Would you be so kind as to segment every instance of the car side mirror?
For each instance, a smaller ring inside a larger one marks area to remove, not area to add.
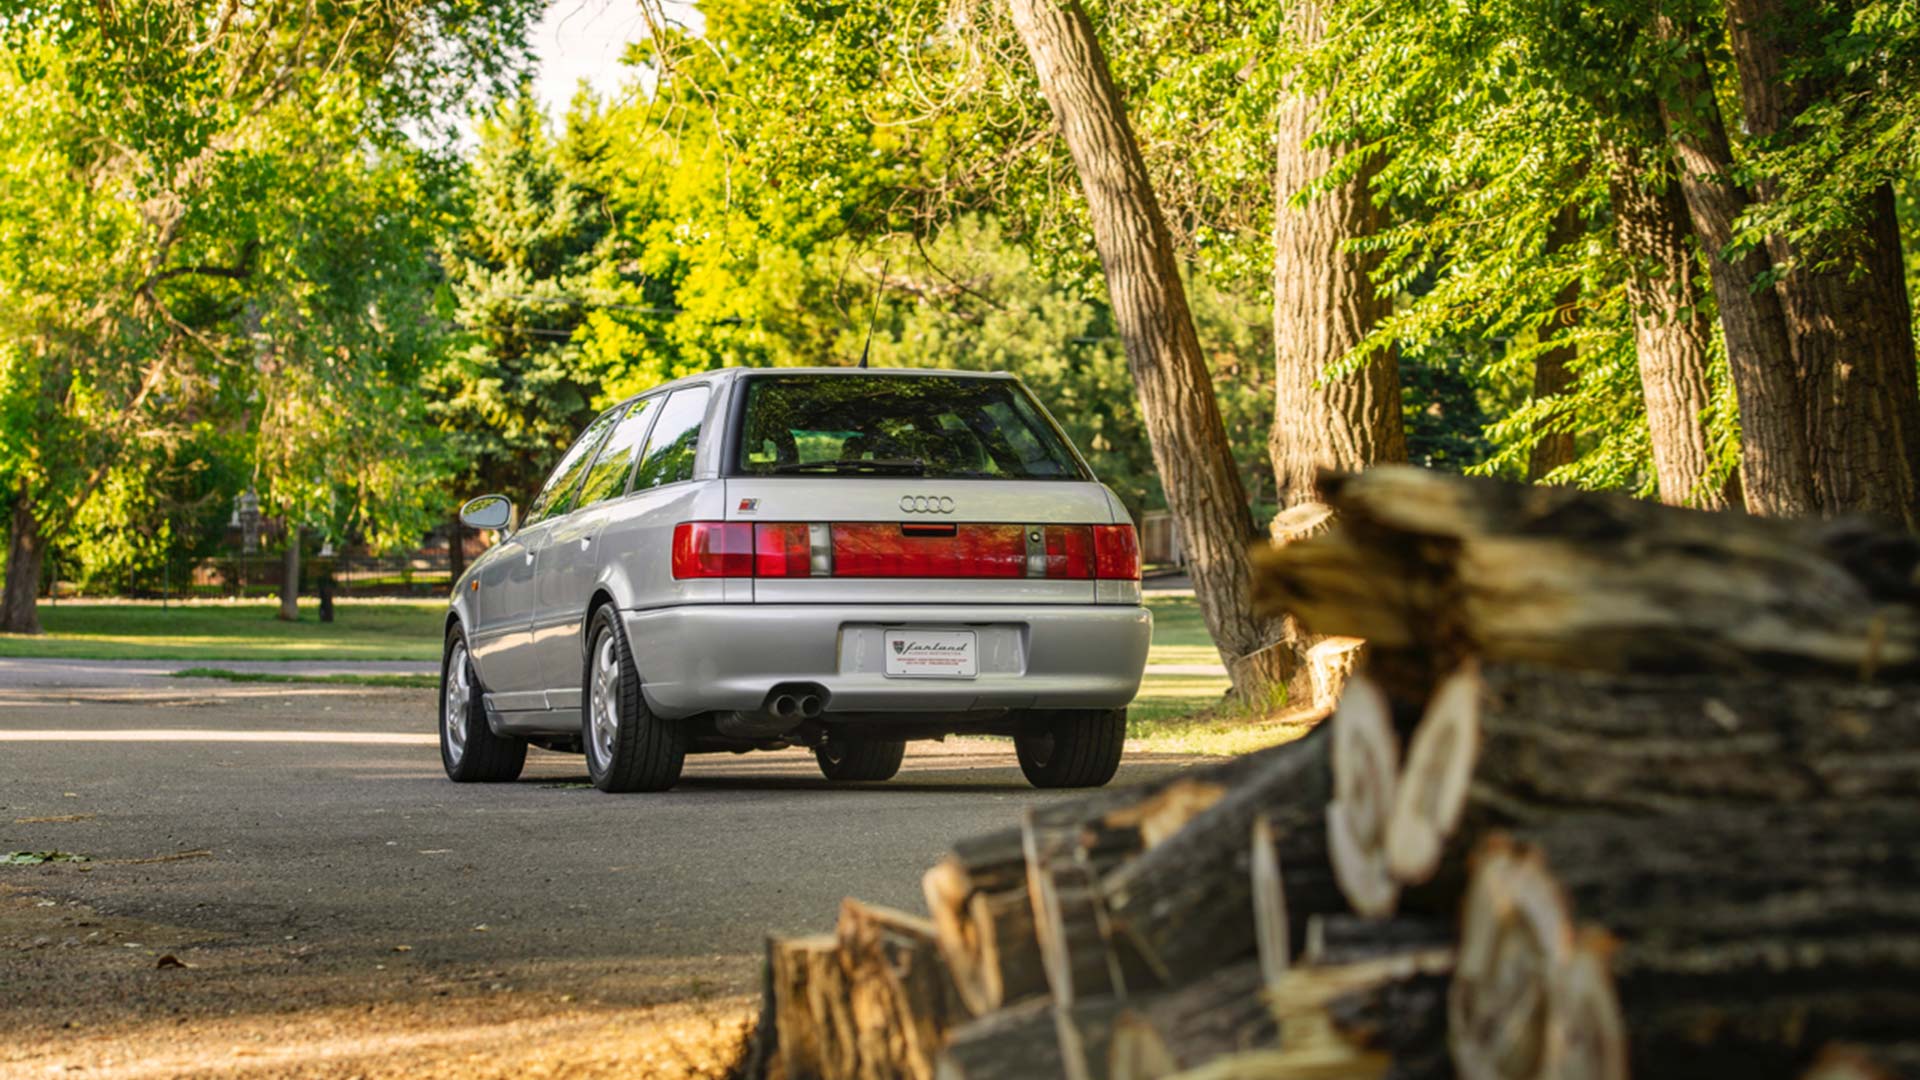
[[[464,504],[459,513],[459,519],[465,525],[475,529],[512,531],[517,515],[513,501],[502,495],[490,494],[477,497]]]

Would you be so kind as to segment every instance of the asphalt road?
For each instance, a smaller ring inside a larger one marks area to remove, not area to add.
[[[562,1047],[563,1075],[624,1075],[703,1075],[691,1059],[719,1055],[749,1008],[764,935],[827,930],[844,895],[920,911],[919,875],[957,837],[1015,822],[1022,807],[1056,797],[1027,788],[1005,743],[914,744],[901,776],[883,785],[831,785],[802,752],[691,758],[683,784],[667,794],[608,796],[587,787],[581,758],[533,751],[524,779],[511,785],[451,785],[440,772],[430,691],[223,683],[14,663],[0,677],[0,852],[62,850],[90,861],[0,867],[0,1056],[0,1076],[429,1075],[441,1060],[448,1075],[538,1075],[548,1068],[540,1046]],[[673,1042],[646,1025],[698,1028],[687,1049],[638,1070],[635,1055]],[[1118,782],[1143,780],[1189,763],[1167,758],[1126,763]]]

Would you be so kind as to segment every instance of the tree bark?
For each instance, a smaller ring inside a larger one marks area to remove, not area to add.
[[[1343,910],[1345,905],[1327,864],[1325,810],[1332,791],[1325,726],[1287,745],[1165,842],[1123,863],[1105,875],[1101,887],[1118,947],[1168,986],[1188,981],[1223,964],[1250,955],[1257,944],[1247,841],[1255,818],[1266,816],[1275,834],[1289,920],[1301,928],[1314,915]]]
[[[1172,241],[1092,24],[1076,0],[1008,0],[1012,20],[1034,62],[1037,77],[1079,173],[1120,334],[1136,386],[1157,469],[1188,551],[1197,601],[1242,699],[1264,699],[1270,685],[1286,685],[1296,659],[1290,649],[1266,649],[1284,637],[1280,622],[1253,615],[1245,602],[1251,574],[1248,548],[1256,536],[1177,267]]]
[[[924,876],[923,889],[942,950],[964,1002],[978,1016],[1048,992],[1048,979],[1041,963],[1024,836],[1028,829],[1083,838],[1075,857],[1098,875],[1173,836],[1250,778],[1286,768],[1298,752],[1296,743],[1264,749],[1215,766],[1186,771],[1162,783],[1106,789],[1066,802],[1036,807],[1030,813],[1030,824],[963,839]]]
[[[1787,320],[1776,291],[1762,285],[1773,266],[1764,249],[1731,250],[1734,224],[1749,205],[1747,194],[1734,182],[1731,150],[1699,52],[1691,49],[1677,63],[1675,91],[1660,101],[1661,115],[1679,167],[1680,185],[1695,231],[1705,247],[1740,412],[1742,440],[1741,483],[1748,510],[1765,516],[1804,516],[1818,510],[1803,421],[1805,413]],[[1668,17],[1655,16],[1654,31],[1670,41],[1681,35]]]
[[[1320,489],[1337,516],[1332,531],[1259,556],[1255,604],[1270,613],[1289,612],[1312,631],[1366,638],[1376,676],[1395,654],[1416,656],[1437,677],[1472,656],[1594,670],[1684,673],[1821,672],[1882,677],[1920,672],[1920,540],[1853,522],[1781,522],[1740,515],[1674,509],[1618,495],[1505,484],[1398,466],[1324,477]],[[1403,681],[1417,685],[1422,673],[1412,670]]]
[[[37,617],[37,595],[45,552],[39,524],[34,512],[30,490],[23,484],[16,494],[10,524],[9,553],[5,574],[4,595],[0,597],[0,632],[26,634],[42,633]]]
[[[299,621],[298,603],[300,576],[300,526],[289,523],[287,530],[286,548],[283,554],[283,566],[278,619],[285,621]]]
[[[1920,531],[1920,396],[1910,309],[1891,187],[1882,186],[1857,210],[1866,223],[1853,249],[1840,253],[1858,261],[1852,266],[1816,272],[1806,265],[1808,253],[1779,235],[1769,237],[1767,246],[1775,265],[1787,269],[1777,284],[1793,340],[1805,410],[1810,463],[1820,507],[1825,513],[1863,512],[1880,514]],[[1794,138],[1793,123],[1812,94],[1805,80],[1789,81],[1786,71],[1799,54],[1839,27],[1815,5],[1791,9],[1779,0],[1728,0],[1729,36],[1740,85],[1746,131],[1764,144]],[[1757,196],[1772,200],[1779,185],[1763,174],[1754,181]]]
[[[1392,309],[1392,298],[1381,296],[1369,276],[1379,265],[1381,253],[1349,251],[1348,242],[1378,232],[1385,216],[1371,199],[1369,187],[1378,165],[1370,161],[1353,178],[1296,206],[1293,202],[1332,168],[1342,149],[1307,145],[1317,130],[1323,96],[1295,91],[1285,95],[1279,111],[1274,242],[1274,333],[1276,356],[1276,410],[1269,444],[1282,508],[1313,500],[1315,475],[1320,468],[1358,469],[1377,463],[1407,461],[1399,370],[1392,349],[1371,356],[1353,375],[1325,378],[1327,369],[1347,356]],[[1319,0],[1298,0],[1292,25],[1304,49],[1314,46],[1325,32]]]
[[[1626,285],[1660,498],[1665,503],[1721,510],[1729,504],[1725,491],[1707,483],[1712,457],[1705,415],[1710,396],[1707,374],[1711,347],[1710,307],[1697,284],[1687,207],[1675,177],[1634,146],[1617,143],[1605,147],[1610,198],[1614,213],[1616,242],[1629,267]]]
[[[1273,1016],[1262,999],[1259,965],[1250,962],[1222,968],[1174,989],[1127,998],[1103,997],[1063,1007],[1041,999],[991,1014],[956,1029],[941,1056],[938,1075],[949,1080],[1027,1076],[1098,1078],[1166,1075],[1136,1060],[1142,1042],[1150,1043],[1173,1069],[1193,1068],[1231,1051],[1272,1043],[1277,1034]],[[1128,1038],[1137,1031],[1146,1038]]]

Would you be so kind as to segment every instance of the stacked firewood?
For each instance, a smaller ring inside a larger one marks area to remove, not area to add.
[[[1920,542],[1853,521],[1789,523],[1673,509],[1628,499],[1385,468],[1322,478],[1333,525],[1259,556],[1255,603],[1314,634],[1366,639],[1366,658],[1329,721],[1297,741],[1159,783],[1036,808],[1015,828],[961,842],[924,878],[929,919],[846,902],[836,935],[769,942],[767,996],[753,1068],[780,1077],[1577,1077],[1920,1077]]]

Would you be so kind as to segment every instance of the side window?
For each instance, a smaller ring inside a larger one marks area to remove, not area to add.
[[[525,523],[530,524],[568,512],[572,504],[571,495],[594,452],[619,415],[619,409],[603,414],[590,425],[566,453],[528,509]]]
[[[653,418],[659,398],[648,398],[635,403],[613,430],[588,471],[574,505],[586,507],[607,499],[616,498],[624,493],[635,455]]]
[[[659,416],[649,437],[635,476],[633,487],[636,491],[665,484],[691,479],[701,426],[708,404],[709,390],[702,386],[688,388],[674,392],[659,411]]]

